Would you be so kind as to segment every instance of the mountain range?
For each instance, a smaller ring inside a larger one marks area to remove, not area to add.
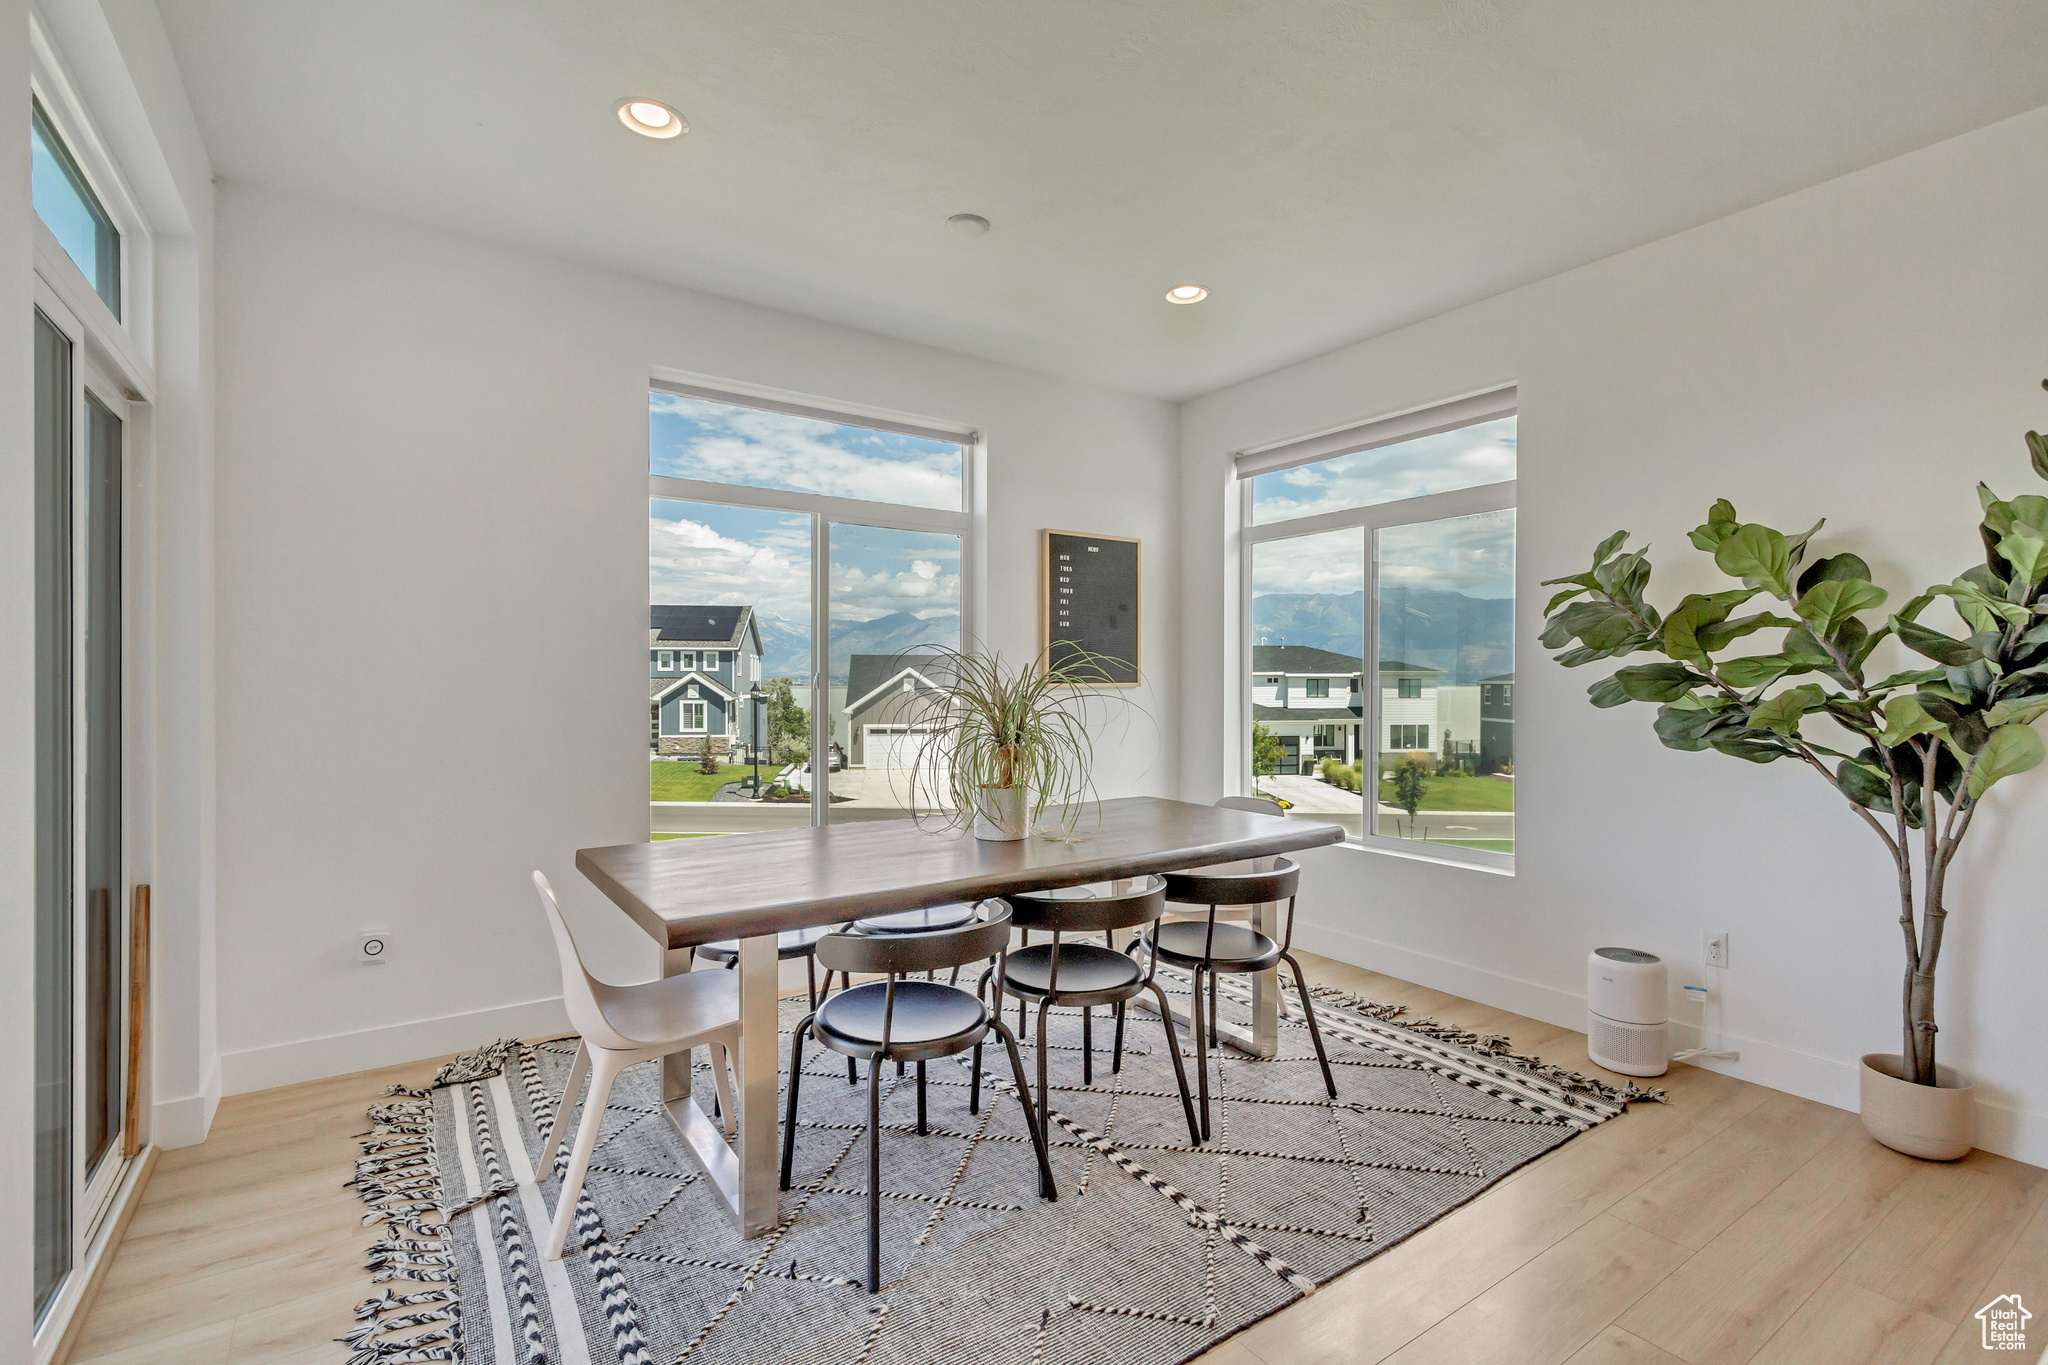
[[[1469,684],[1513,669],[1513,599],[1477,599],[1453,591],[1400,584],[1381,587],[1380,630],[1381,658],[1442,668],[1452,684]],[[1365,618],[1365,593],[1262,594],[1252,598],[1252,623],[1254,644],[1310,646],[1357,657],[1362,654]]]
[[[861,622],[833,621],[830,640],[830,677],[833,682],[845,682],[852,654],[898,654],[922,643],[958,647],[961,623],[957,614],[922,618],[899,611]],[[756,612],[763,642],[763,674],[768,677],[788,676],[800,684],[809,681],[812,640],[808,622],[796,622],[770,613]]]

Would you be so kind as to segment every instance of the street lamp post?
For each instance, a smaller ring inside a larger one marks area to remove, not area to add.
[[[755,799],[761,799],[762,794],[759,776],[759,752],[765,718],[765,708],[766,696],[757,680],[746,695],[750,706],[750,747],[753,770],[751,784]]]

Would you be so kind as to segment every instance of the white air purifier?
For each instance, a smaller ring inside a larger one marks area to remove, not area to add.
[[[1599,947],[1588,957],[1588,1050],[1590,1059],[1602,1068],[1628,1075],[1649,1077],[1665,1074],[1669,1064],[1667,968],[1660,958],[1644,951],[1618,947]]]

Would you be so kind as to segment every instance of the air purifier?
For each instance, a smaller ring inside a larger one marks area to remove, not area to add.
[[[1653,954],[1630,948],[1601,947],[1593,950],[1588,957],[1588,1050],[1591,1061],[1609,1070],[1632,1076],[1663,1075],[1669,1064],[1667,966]]]

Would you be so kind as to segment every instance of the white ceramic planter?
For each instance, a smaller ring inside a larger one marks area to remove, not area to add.
[[[981,789],[973,826],[973,833],[976,838],[994,841],[1017,841],[1028,837],[1030,804],[1027,791],[1023,786]]]
[[[1870,1054],[1863,1057],[1860,1069],[1862,1122],[1870,1136],[1890,1148],[1917,1157],[1945,1161],[1963,1158],[1974,1146],[1975,1099],[1972,1080],[1952,1068],[1937,1063],[1937,1084],[1929,1088],[1901,1079],[1904,1061],[1899,1054]]]

